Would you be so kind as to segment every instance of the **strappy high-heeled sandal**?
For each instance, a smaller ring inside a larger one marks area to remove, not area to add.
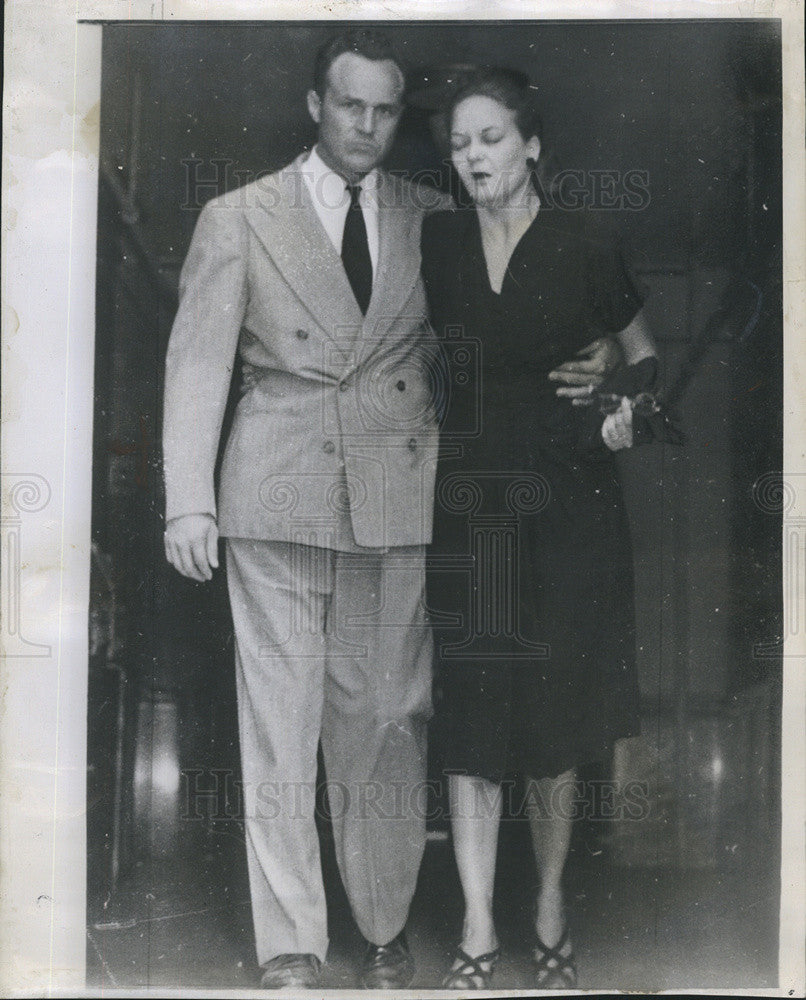
[[[441,984],[443,989],[470,990],[489,990],[494,970],[501,953],[500,948],[478,956],[474,958],[467,954],[461,947],[457,947],[454,953],[454,960],[459,960],[461,964],[448,972]]]
[[[534,985],[541,989],[551,989],[566,990],[575,989],[577,985],[577,973],[576,962],[573,949],[567,954],[562,954],[561,950],[568,940],[569,936],[569,928],[567,923],[559,940],[554,947],[547,946],[535,932],[535,945],[532,951],[532,957],[537,978]]]

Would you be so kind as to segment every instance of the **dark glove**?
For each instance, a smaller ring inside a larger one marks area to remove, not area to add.
[[[591,455],[604,449],[609,452],[602,439],[601,430],[604,415],[618,410],[622,397],[626,396],[633,402],[633,446],[659,441],[677,445],[685,443],[686,438],[679,426],[679,421],[676,415],[664,407],[661,394],[654,392],[657,376],[657,359],[649,356],[635,364],[622,367],[612,373],[583,401],[578,400],[577,404],[584,408],[580,438],[580,450]]]

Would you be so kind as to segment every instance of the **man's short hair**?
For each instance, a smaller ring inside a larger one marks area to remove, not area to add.
[[[335,36],[326,42],[317,53],[314,66],[314,89],[319,96],[323,98],[327,84],[327,74],[334,61],[341,55],[348,52],[354,53],[372,61],[392,61],[400,70],[405,86],[406,70],[387,35],[373,29],[354,29]]]

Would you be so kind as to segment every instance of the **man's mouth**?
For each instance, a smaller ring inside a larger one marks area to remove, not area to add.
[[[490,173],[482,171],[473,171],[471,174],[472,178],[477,182],[481,182],[487,180],[491,177]]]

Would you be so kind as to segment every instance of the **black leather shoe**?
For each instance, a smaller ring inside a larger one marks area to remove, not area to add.
[[[263,974],[261,978],[260,987],[268,990],[285,988],[308,989],[315,988],[319,982],[322,964],[318,957],[312,954],[282,954],[272,959],[263,966]]]
[[[405,932],[401,931],[393,940],[384,945],[377,945],[367,942],[359,979],[361,987],[368,989],[404,989],[409,986],[414,976],[415,965],[406,940]]]

